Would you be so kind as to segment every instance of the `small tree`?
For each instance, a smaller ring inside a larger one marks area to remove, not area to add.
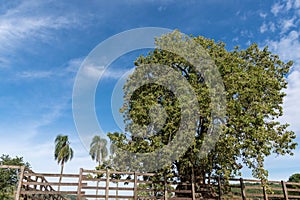
[[[292,175],[291,175],[288,180],[288,182],[295,182],[300,183],[300,173],[296,173]]]
[[[14,199],[12,196],[15,189],[17,185],[18,181],[18,176],[19,170],[15,169],[0,169],[0,199]],[[30,164],[26,162],[23,161],[23,157],[18,157],[12,158],[8,155],[2,155],[0,158],[0,165],[10,165],[25,166],[26,168],[30,168]]]
[[[59,165],[60,163],[61,167],[59,182],[58,191],[60,191],[60,185],[61,183],[64,166],[65,163],[72,159],[74,154],[73,150],[70,146],[70,143],[67,135],[58,135],[55,140],[55,150],[54,155],[55,161],[56,159]]]
[[[300,183],[300,173],[296,173],[292,175],[291,175],[288,180],[288,182],[299,183]],[[300,186],[298,185],[287,185],[288,188],[297,189],[299,190],[299,192],[295,191],[290,192],[291,195],[300,195]]]

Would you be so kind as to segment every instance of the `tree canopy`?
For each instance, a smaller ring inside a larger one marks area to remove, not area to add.
[[[299,182],[300,184],[300,173],[296,173],[294,174],[293,174],[289,177],[288,182],[297,182],[298,183]]]
[[[292,65],[292,61],[286,62],[281,61],[278,56],[269,51],[267,46],[261,49],[254,43],[244,50],[236,46],[233,51],[228,51],[224,43],[205,38],[201,36],[193,37],[185,37],[178,30],[156,39],[157,48],[145,56],[140,56],[135,62],[135,70],[124,85],[124,104],[121,110],[124,116],[126,127],[126,133],[113,133],[108,134],[113,144],[119,147],[119,153],[114,163],[121,168],[132,169],[143,165],[141,160],[127,164],[128,155],[121,153],[125,150],[134,153],[143,153],[152,152],[167,145],[176,137],[176,133],[180,128],[180,124],[184,123],[186,127],[193,127],[193,139],[188,148],[180,157],[175,159],[165,170],[182,180],[189,179],[191,173],[201,177],[215,175],[220,175],[227,177],[239,174],[241,168],[245,166],[251,169],[255,178],[266,179],[268,173],[264,166],[264,159],[273,153],[280,155],[293,154],[292,150],[296,148],[295,133],[287,129],[289,125],[278,122],[278,118],[283,115],[282,103],[285,95],[284,90],[287,86],[286,77]],[[206,59],[201,57],[197,58],[197,54],[202,55],[208,55],[218,69],[225,92],[226,109],[225,114],[222,118],[212,118],[212,97],[211,92],[219,88],[209,88],[211,77],[207,76],[204,71],[200,71],[192,64],[191,59]],[[153,69],[158,66],[162,68],[166,66],[179,73],[185,81],[185,87],[191,87],[196,95],[197,105],[184,97],[180,97],[173,91],[172,87],[183,89],[183,85],[176,85],[177,77],[169,78],[168,72],[164,73],[144,70],[146,65]],[[200,155],[206,137],[210,134],[211,124],[220,124],[217,141],[206,156]],[[199,116],[195,121],[184,121],[182,112],[184,107],[197,107]],[[159,83],[151,83],[142,85],[138,87],[140,79],[152,78],[154,81],[157,76],[171,83],[169,88]],[[201,52],[196,48],[189,51],[182,47],[193,42],[202,47],[206,52]],[[171,51],[166,50],[165,46],[169,46],[182,52],[185,58]]]

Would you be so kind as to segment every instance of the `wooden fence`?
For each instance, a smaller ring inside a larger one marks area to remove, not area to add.
[[[252,200],[260,199],[269,200],[277,200],[300,199],[300,183],[293,183],[281,181],[268,181],[267,187],[258,180],[246,179],[232,179],[225,181],[219,177],[215,178],[206,179],[205,183],[191,182],[170,181],[168,178],[162,177],[157,178],[156,174],[150,173],[126,172],[121,172],[105,170],[90,170],[80,169],[79,174],[63,174],[61,183],[58,181],[61,174],[36,173],[23,167],[9,166],[0,166],[0,168],[14,168],[19,170],[19,183],[16,192],[16,200],[42,199],[45,200],[60,200],[75,199],[79,200],[86,199],[148,199],[193,200],[197,199]],[[58,186],[60,186],[60,191],[58,191]]]
[[[270,199],[283,200],[296,199],[300,200],[300,183],[289,182],[281,181],[270,181],[266,184],[262,184],[260,180],[245,179],[239,178],[241,179],[230,179],[228,186],[222,186],[224,191],[228,190],[226,196],[230,199],[240,199],[244,200],[249,199],[262,199],[266,200]]]

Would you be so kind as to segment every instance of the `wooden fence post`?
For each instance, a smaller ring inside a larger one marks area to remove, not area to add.
[[[83,172],[83,168],[80,168],[80,171],[78,183],[77,196],[77,200],[81,200],[81,192],[82,186]]]
[[[288,200],[288,195],[286,185],[284,181],[281,181],[283,192],[284,196],[284,200]]]
[[[192,200],[193,200],[197,199],[195,197],[195,181],[194,172],[194,168],[192,165],[191,183],[192,196]]]
[[[221,182],[221,178],[219,175],[217,179],[218,185],[218,195],[219,195],[218,199],[221,200],[222,194],[222,189]]]
[[[105,195],[105,199],[108,200],[109,198],[109,171],[107,167],[106,169],[106,186]]]
[[[240,178],[240,183],[242,198],[244,200],[246,200],[246,196],[245,187],[243,180],[243,178]]]
[[[137,175],[135,171],[134,173],[134,200],[137,200],[138,197],[137,192],[137,186],[138,188],[137,181]]]
[[[21,166],[19,179],[18,181],[18,185],[15,199],[18,200],[20,200],[21,191],[23,183],[24,174],[25,170],[25,166]]]
[[[168,189],[167,186],[168,188],[167,181],[166,172],[165,174],[164,172],[164,200],[167,200],[168,198]]]

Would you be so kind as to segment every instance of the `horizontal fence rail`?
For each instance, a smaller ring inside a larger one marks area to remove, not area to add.
[[[80,169],[79,174],[66,174],[36,173],[22,166],[14,166],[0,165],[0,169],[18,170],[19,174],[19,181],[15,195],[17,200],[41,199],[46,200],[61,200],[112,199],[148,199],[193,200],[198,199],[251,200],[256,200],[260,199],[267,200],[281,200],[296,199],[300,200],[300,183],[296,183],[280,181],[270,181],[263,183],[259,180],[236,178],[225,180],[220,177],[213,177],[202,179],[195,177],[192,181],[184,182],[171,180],[165,176],[158,176],[154,173],[122,172],[107,170],[92,170]],[[63,179],[59,182],[60,177]]]

